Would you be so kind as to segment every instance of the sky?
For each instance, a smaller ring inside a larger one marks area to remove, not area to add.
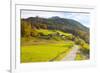
[[[52,11],[54,12],[50,11],[52,12],[48,11],[36,11],[32,10],[34,11],[30,10],[32,11],[28,10],[22,10],[21,13],[21,18],[35,17],[37,16],[45,18],[49,18],[54,16],[58,16],[62,18],[73,19],[79,22],[85,26],[88,27],[90,27],[90,17],[89,13],[83,13],[69,12],[56,12]]]

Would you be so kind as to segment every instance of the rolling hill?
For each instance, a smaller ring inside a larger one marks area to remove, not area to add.
[[[89,42],[89,28],[83,25],[79,22],[75,20],[69,19],[61,18],[57,16],[56,16],[49,18],[42,18],[37,16],[35,17],[30,17],[25,19],[21,19],[22,22],[26,22],[29,23],[30,26],[31,24],[31,28],[34,29],[41,29],[56,30],[61,30],[61,31],[70,33],[81,38],[87,42],[88,44]]]

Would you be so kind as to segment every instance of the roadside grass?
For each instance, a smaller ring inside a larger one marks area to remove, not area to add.
[[[47,62],[52,60],[53,59],[55,60],[53,61],[58,61],[62,59],[71,49],[71,46],[70,48],[71,44],[73,47],[73,43],[71,42],[66,42],[68,43],[64,42],[59,43],[55,42],[57,43],[55,44],[50,43],[52,44],[49,43],[49,45],[46,41],[47,44],[41,44],[35,45],[25,46],[21,46],[21,61],[22,63],[31,62]],[[69,43],[70,45],[68,45]]]
[[[84,60],[84,59],[83,55],[79,54],[77,54],[75,60]]]

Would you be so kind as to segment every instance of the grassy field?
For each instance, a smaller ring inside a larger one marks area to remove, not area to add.
[[[56,61],[62,59],[64,55],[65,55],[72,49],[70,47],[74,44],[71,42],[65,43],[67,42],[60,42],[62,43],[49,44],[51,43],[47,44],[49,43],[35,45],[27,46],[21,46],[21,62],[41,62],[52,61],[54,59]]]
[[[72,49],[72,48],[75,44],[75,42],[71,40],[70,40],[73,36],[72,34],[61,32],[63,31],[55,30],[50,30],[38,29],[40,30],[35,30],[37,34],[42,33],[42,35],[40,35],[33,37],[21,37],[21,63],[37,62],[42,62],[55,61],[59,61],[63,59],[61,58],[64,58]],[[81,54],[77,54],[76,58],[74,59],[77,60],[83,60],[83,56]],[[88,50],[86,51],[84,51],[85,48],[87,49],[88,47],[88,45],[84,44],[86,45],[81,46],[82,50],[83,51],[86,53],[88,52]],[[67,39],[63,39],[63,37],[61,36],[60,35],[64,35],[66,38],[67,36]],[[43,37],[48,37],[51,33],[52,37],[49,37],[49,39]],[[58,34],[55,33],[59,33],[59,35]]]
[[[21,61],[22,63],[31,62],[43,62],[54,61],[58,61],[62,59],[71,49],[71,48],[74,44],[74,42],[73,42],[69,40],[70,41],[66,40],[63,40],[56,36],[55,36],[51,39],[47,39],[49,40],[37,37],[32,37],[28,38],[30,37],[26,38],[26,37],[21,38]],[[62,31],[47,30],[39,29],[41,30],[36,30],[37,33],[42,33],[43,35],[54,34],[55,32],[59,32],[59,33],[64,35],[67,36],[72,36],[71,34],[60,32]],[[55,38],[57,39],[61,39],[58,41],[59,40],[55,40]]]
[[[40,30],[36,30],[36,32],[41,33],[43,33],[45,35],[52,34],[58,32],[60,34],[67,36],[72,36],[72,34],[61,32],[63,31],[55,30],[48,30],[44,29],[46,30],[42,29],[38,29]]]

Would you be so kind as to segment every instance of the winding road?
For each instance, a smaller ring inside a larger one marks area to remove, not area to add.
[[[75,59],[76,56],[79,49],[80,48],[76,45],[72,47],[72,50],[60,61],[66,61],[70,60],[70,61]]]

